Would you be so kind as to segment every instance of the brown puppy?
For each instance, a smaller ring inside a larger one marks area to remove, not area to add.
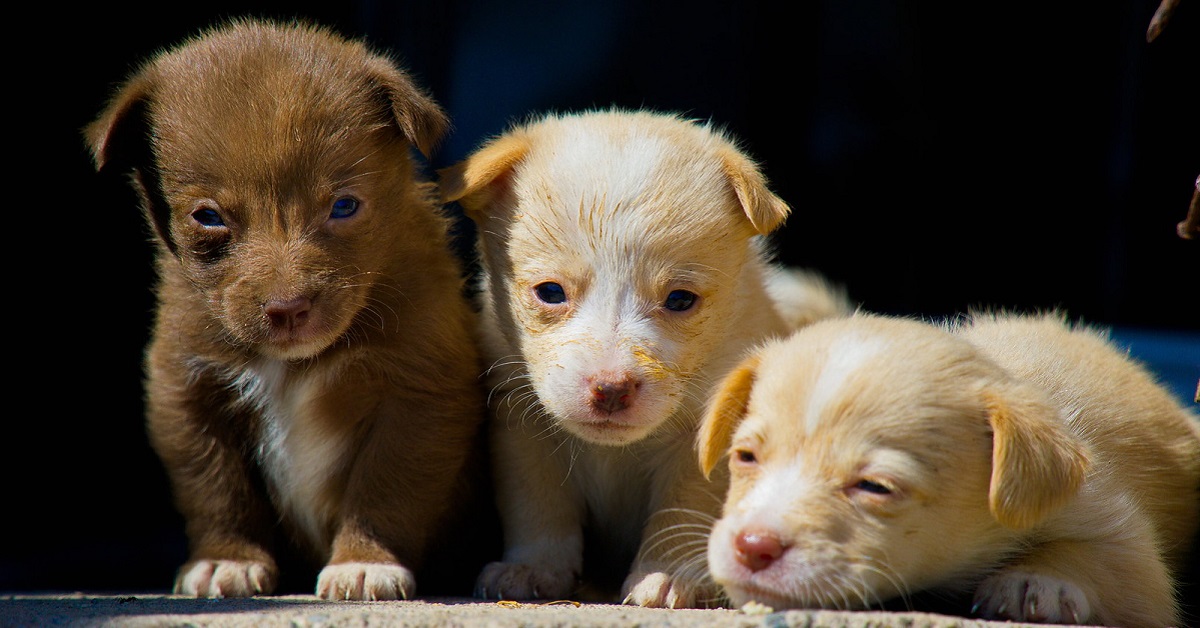
[[[155,57],[131,75],[85,134],[98,169],[129,173],[157,242],[157,319],[146,359],[148,431],[171,479],[178,507],[186,519],[191,554],[175,582],[176,593],[199,596],[246,596],[274,591],[279,574],[271,539],[278,522],[322,565],[316,592],[327,599],[390,599],[410,597],[439,530],[447,529],[463,500],[484,414],[472,308],[462,294],[463,272],[448,245],[448,219],[434,200],[434,188],[418,176],[412,148],[427,154],[448,126],[441,108],[387,58],[318,26],[239,20],[209,30]]]
[[[849,302],[818,275],[781,269],[771,263],[760,239],[781,225],[791,209],[769,189],[757,166],[719,129],[669,114],[617,109],[545,116],[494,138],[461,163],[440,173],[444,198],[460,201],[479,228],[483,281],[484,345],[492,389],[494,465],[505,543],[504,557],[481,572],[477,589],[482,597],[551,598],[586,595],[575,587],[582,582],[593,599],[672,607],[715,605],[720,594],[705,577],[703,531],[719,511],[724,487],[704,480],[694,462],[695,431],[709,388],[756,342],[823,317],[848,313]]]
[[[777,608],[814,607],[859,608],[924,590],[974,590],[975,610],[987,619],[1157,627],[1180,625],[1173,576],[1182,568],[1200,515],[1200,422],[1140,366],[1093,329],[1069,326],[1059,315],[978,315],[948,326],[859,314],[847,319],[817,323],[786,340],[768,343],[729,376],[706,416],[700,442],[702,467],[709,471],[727,451],[732,478],[723,515],[710,535],[709,560],[712,575],[738,605],[753,600]]]

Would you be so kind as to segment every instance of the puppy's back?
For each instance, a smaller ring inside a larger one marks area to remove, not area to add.
[[[1043,389],[1071,427],[1092,448],[1096,467],[1091,475],[1096,482],[1113,482],[1150,514],[1167,557],[1176,569],[1186,566],[1182,563],[1200,520],[1200,420],[1169,393],[1144,366],[1114,345],[1102,330],[1081,325],[1071,326],[1058,314],[1031,316],[993,314],[976,316],[956,330],[1012,374]]]

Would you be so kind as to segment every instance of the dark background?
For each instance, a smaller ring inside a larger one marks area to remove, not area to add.
[[[621,105],[677,111],[725,125],[761,163],[774,189],[795,212],[776,239],[782,261],[822,269],[868,310],[939,317],[981,304],[1019,309],[1062,307],[1075,318],[1112,327],[1189,402],[1200,373],[1200,242],[1179,239],[1174,226],[1184,218],[1200,168],[1200,2],[1183,1],[1160,38],[1148,44],[1144,35],[1158,0],[1088,3],[771,2],[373,2],[175,3],[148,9],[118,9],[93,3],[68,11],[46,2],[7,33],[7,162],[13,168],[5,308],[17,358],[5,372],[9,402],[2,439],[5,532],[0,543],[0,590],[154,591],[167,589],[185,552],[182,528],[142,425],[140,358],[151,316],[150,248],[132,194],[120,179],[95,175],[80,135],[115,85],[143,59],[227,15],[309,16],[392,52],[446,108],[456,127],[428,165],[439,168],[461,159],[482,140],[535,112]]]

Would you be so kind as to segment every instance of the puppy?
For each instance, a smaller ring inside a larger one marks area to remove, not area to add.
[[[772,607],[863,608],[923,590],[974,592],[974,611],[987,618],[1017,621],[1159,627],[1181,625],[1173,589],[1200,516],[1200,422],[1140,366],[1093,328],[1069,325],[1061,315],[980,314],[944,326],[864,314],[815,324],[787,339],[767,343],[727,376],[704,419],[699,442],[701,466],[708,473],[727,451],[732,479],[722,517],[713,528],[707,549],[711,574],[737,605],[753,600]]]
[[[201,597],[246,596],[274,591],[280,573],[272,540],[277,521],[322,565],[315,590],[326,599],[394,599],[414,596],[417,572],[468,496],[471,463],[485,436],[486,405],[475,336],[475,314],[464,290],[464,270],[448,245],[449,219],[437,203],[433,183],[419,177],[412,149],[428,154],[448,126],[441,108],[388,58],[315,25],[247,20],[225,22],[151,59],[131,75],[84,134],[98,169],[129,174],[156,242],[157,314],[145,364],[148,432],[171,480],[178,507],[185,519],[191,554],[175,580],[175,593]]]
[[[755,164],[720,130],[665,113],[611,109],[541,117],[490,140],[462,162],[438,173],[444,201],[457,201],[478,226],[484,353],[490,367],[494,475],[505,546],[502,560],[486,566],[477,580],[477,595],[492,598],[559,598],[573,596],[651,606],[684,607],[716,603],[718,591],[704,576],[704,530],[718,512],[723,487],[708,484],[695,465],[695,432],[709,388],[752,344],[813,320],[850,311],[845,294],[812,272],[780,269],[770,264],[761,239],[784,222],[790,207],[772,192]]]

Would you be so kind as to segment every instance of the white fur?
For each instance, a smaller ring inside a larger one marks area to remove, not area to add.
[[[576,585],[620,588],[597,598],[653,606],[696,606],[716,603],[718,592],[704,576],[702,530],[719,507],[723,482],[706,483],[693,462],[694,432],[711,387],[753,344],[819,318],[849,312],[845,296],[811,273],[782,271],[770,263],[762,240],[791,210],[769,190],[754,164],[718,129],[671,115],[612,110],[542,117],[491,140],[462,163],[440,173],[445,200],[460,201],[480,229],[484,350],[493,365],[489,372],[497,490],[506,543],[503,559],[482,571],[476,591],[490,597],[562,597],[581,594]],[[615,584],[593,565],[584,574],[585,549],[617,570]],[[537,297],[546,283],[558,284],[566,297],[562,303],[547,303]],[[677,290],[696,295],[692,308],[667,308],[668,299]]]

